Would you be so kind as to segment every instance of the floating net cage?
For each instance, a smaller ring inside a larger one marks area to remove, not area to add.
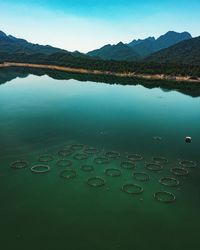
[[[158,164],[164,164],[168,163],[168,159],[165,157],[152,157],[153,162],[157,163]]]
[[[185,176],[189,175],[189,171],[187,169],[179,167],[173,167],[175,168],[171,168],[170,170],[174,175],[181,176]]]
[[[92,177],[87,180],[87,184],[92,187],[100,187],[105,186],[106,183],[104,179],[101,177],[95,176],[97,177]]]
[[[134,169],[136,166],[135,162],[129,161],[122,161],[121,163],[121,167],[125,169]]]
[[[140,194],[144,191],[142,187],[136,184],[126,184],[122,186],[122,191],[128,194],[133,195]]]
[[[84,153],[90,155],[96,154],[100,151],[96,148],[92,147],[88,147],[84,149]]]
[[[54,160],[53,156],[52,156],[48,154],[46,154],[39,156],[38,161],[39,162],[50,162]]]
[[[134,172],[133,174],[133,178],[138,181],[145,182],[150,180],[150,177],[147,173],[143,172]]]
[[[47,165],[37,164],[39,165],[35,165],[31,167],[31,171],[34,173],[38,174],[42,174],[46,173],[50,171],[50,167],[51,166]]]
[[[155,192],[154,195],[154,199],[160,202],[165,203],[172,203],[176,201],[176,198],[174,194],[170,192],[164,191],[157,191],[159,192]]]
[[[103,157],[98,157],[94,159],[94,162],[97,164],[106,164],[110,163],[110,159],[106,157],[102,156]]]
[[[120,170],[116,168],[109,168],[111,169],[106,169],[105,171],[105,175],[113,177],[118,177],[122,175],[121,170]]]
[[[72,169],[67,169],[63,170],[62,172],[60,172],[59,176],[60,174],[60,177],[68,180],[76,177],[77,175],[76,171]]]
[[[143,156],[139,154],[131,154],[127,155],[128,160],[133,161],[139,161],[143,160]]]
[[[120,157],[120,153],[115,151],[109,151],[104,154],[105,156],[105,157],[112,159],[115,159],[119,157]]]
[[[147,169],[151,171],[156,172],[163,170],[163,166],[157,163],[147,163],[145,164],[146,168]]]
[[[177,178],[169,177],[164,177],[160,179],[159,182],[163,185],[171,187],[175,187],[179,186],[180,183],[179,180],[175,179]]]
[[[15,161],[10,164],[11,168],[16,169],[20,169],[27,168],[29,166],[29,162],[24,160],[17,160]]]
[[[71,150],[75,151],[79,151],[84,149],[84,145],[82,144],[72,144],[70,147]]]
[[[81,168],[82,171],[86,172],[90,172],[94,171],[94,167],[91,165],[82,165]]]
[[[62,157],[64,157],[71,156],[73,153],[73,151],[68,148],[63,148],[65,149],[60,149],[62,150],[58,151],[58,155]]]
[[[180,166],[186,168],[195,168],[197,165],[197,163],[193,161],[187,160],[181,160],[179,163]]]
[[[60,167],[71,167],[72,163],[73,162],[67,159],[61,159],[63,160],[58,160],[56,163],[57,166]]]
[[[73,158],[77,160],[84,160],[88,159],[88,155],[84,153],[77,153],[79,154],[75,154]]]

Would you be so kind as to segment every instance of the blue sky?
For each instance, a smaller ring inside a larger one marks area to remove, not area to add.
[[[0,30],[18,37],[24,38],[34,43],[47,44],[64,48],[71,51],[78,50],[84,52],[100,47],[108,43],[113,44],[121,41],[128,42],[134,39],[152,36],[158,37],[159,35],[163,34],[169,30],[174,30],[179,32],[188,31],[194,36],[200,36],[199,26],[200,24],[200,0],[134,0],[128,0],[124,1],[120,0],[84,0],[80,1],[76,0],[67,0],[63,1],[59,0],[0,0]]]

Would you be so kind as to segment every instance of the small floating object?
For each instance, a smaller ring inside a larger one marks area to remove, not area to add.
[[[153,139],[159,141],[163,140],[162,139],[162,137],[158,136],[154,136]]]
[[[185,138],[185,142],[187,143],[191,143],[192,141],[192,137],[188,136]]]

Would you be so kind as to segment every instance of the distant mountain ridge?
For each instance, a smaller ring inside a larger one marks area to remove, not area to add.
[[[121,60],[136,61],[140,59],[144,58],[150,55],[151,54],[163,49],[167,48],[182,41],[187,40],[192,38],[191,34],[187,32],[177,33],[179,32],[170,31],[156,39],[153,37],[149,37],[143,40],[139,39],[138,40],[134,40],[131,42],[127,44],[125,44],[121,42],[116,45],[106,45],[99,49],[88,52],[87,55],[94,57],[98,57],[102,59],[111,60],[109,59],[116,60]],[[129,47],[130,49],[127,48]]]
[[[131,61],[139,60],[140,58],[139,54],[127,45],[121,42],[115,45],[111,45],[109,44],[104,46],[100,49],[95,50],[91,52],[87,53],[87,55],[94,57],[100,58],[106,60],[112,59],[122,61],[120,60]]]
[[[15,36],[10,35],[6,35],[4,32],[0,31],[0,53],[17,53],[36,54],[40,53],[42,54],[49,55],[57,53],[61,53],[68,54],[78,57],[88,57],[88,56],[84,54],[77,51],[73,52],[70,52],[66,50],[58,48],[48,45],[44,45],[34,44],[27,41],[23,39],[14,37]]]
[[[153,54],[146,58],[145,57],[145,61],[149,62],[164,63],[186,64],[191,65],[200,65],[200,35],[199,37],[193,38],[189,40],[183,41],[179,43],[168,48],[162,50]]]
[[[13,36],[9,35],[6,35],[4,32],[0,31],[0,52],[11,53],[19,53],[17,52],[23,53],[21,52],[30,54],[35,53],[41,53],[49,55],[50,54],[60,52],[68,52],[65,50],[57,48],[47,45],[41,45],[30,43],[23,39],[17,38]]]

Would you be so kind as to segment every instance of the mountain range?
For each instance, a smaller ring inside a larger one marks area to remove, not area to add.
[[[182,41],[187,40],[192,38],[191,34],[187,32],[177,33],[179,32],[170,31],[156,39],[153,37],[149,37],[143,40],[139,39],[138,40],[134,40],[131,42],[127,44],[125,44],[121,42],[116,45],[106,45],[99,49],[91,51],[87,53],[90,56],[96,57],[107,60],[117,60],[134,61],[145,58],[146,57],[156,52],[169,47]]]
[[[196,37],[189,40],[183,41],[177,44],[153,54],[146,58],[145,57],[145,61],[153,62],[166,63],[183,64],[196,65],[200,65],[200,37]]]
[[[58,64],[59,65],[70,65],[78,68],[84,65],[84,62],[89,65],[93,64],[94,69],[100,63],[101,67],[105,64],[105,69],[109,63],[109,70],[112,64],[113,66],[113,61],[128,62],[132,63],[137,61],[141,65],[148,63],[166,63],[181,64],[196,65],[200,66],[200,37],[192,38],[192,36],[187,32],[178,33],[173,31],[170,31],[156,39],[153,37],[149,37],[143,40],[139,39],[126,44],[120,42],[115,45],[106,45],[100,49],[95,50],[85,54],[78,52],[79,51],[72,52],[47,45],[45,46],[31,43],[23,39],[17,38],[10,35],[6,35],[4,32],[0,31],[0,61],[3,62],[7,60],[10,61],[17,61],[23,62],[26,58],[26,61],[35,62],[45,61],[47,64],[49,60]],[[103,59],[103,62],[98,62]],[[113,60],[110,62],[107,60]],[[73,60],[73,66],[71,63]]]
[[[54,53],[62,53],[71,55],[79,57],[86,57],[88,56],[84,54],[77,51],[73,52],[70,52],[66,50],[58,48],[53,47],[49,45],[44,45],[34,44],[27,41],[23,39],[14,37],[15,36],[10,35],[6,35],[4,32],[0,31],[0,53],[21,53],[32,54],[39,53],[47,55],[50,55]]]

